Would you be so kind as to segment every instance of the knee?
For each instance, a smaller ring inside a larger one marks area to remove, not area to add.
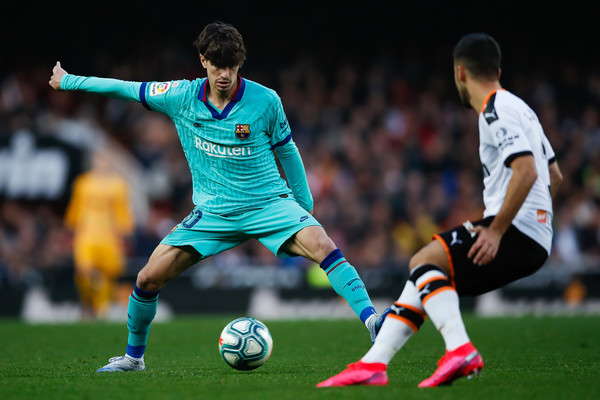
[[[305,244],[309,258],[316,262],[321,262],[330,254],[337,248],[333,241],[326,233],[323,229],[315,230],[315,233]]]
[[[323,259],[327,256],[332,252],[338,248],[336,246],[332,239],[330,239],[327,235],[323,235],[319,240],[317,244],[317,251],[321,254]]]
[[[442,257],[445,256],[437,253],[435,248],[429,247],[424,247],[410,258],[409,263],[409,271],[413,270],[419,266],[425,264],[433,264],[445,269],[446,268],[445,261]]]
[[[435,241],[420,250],[410,258],[408,268],[409,266],[409,272],[422,265],[426,264],[430,264],[440,268],[448,275],[451,273],[450,262],[444,248],[441,244]]]
[[[137,276],[136,283],[137,287],[145,291],[152,292],[157,292],[161,290],[164,284],[156,275],[151,272],[151,269],[146,266],[139,272]]]
[[[418,266],[424,263],[426,263],[426,257],[423,256],[422,251],[419,251],[410,258],[408,265],[409,272],[416,268]]]

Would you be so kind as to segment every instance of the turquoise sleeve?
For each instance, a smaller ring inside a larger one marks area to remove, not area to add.
[[[314,204],[313,199],[306,177],[306,175],[303,163],[297,147],[293,141],[289,140],[286,144],[276,147],[275,151],[280,161],[286,176],[289,185],[296,200],[301,207],[308,211],[312,211]]]
[[[107,78],[89,77],[66,74],[61,79],[60,85],[62,90],[75,90],[101,94],[108,97],[130,101],[140,101],[140,89],[143,83],[139,82],[124,81],[115,79]]]

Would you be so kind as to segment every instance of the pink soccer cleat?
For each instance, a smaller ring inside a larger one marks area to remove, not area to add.
[[[434,387],[442,385],[451,385],[453,381],[459,378],[464,377],[470,378],[475,375],[479,375],[484,365],[482,358],[470,342],[452,351],[447,351],[445,355],[438,361],[438,367],[431,377],[421,382],[418,387],[422,388],[429,387]]]
[[[362,360],[348,365],[347,369],[332,377],[316,385],[318,388],[327,387],[332,387],[356,385],[363,385],[380,386],[387,385],[388,381],[386,370],[387,366],[383,363],[363,363]]]

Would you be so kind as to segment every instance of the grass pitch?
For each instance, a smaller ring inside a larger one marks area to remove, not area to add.
[[[217,348],[218,337],[224,325],[236,316],[180,318],[152,326],[146,357],[147,371],[139,373],[94,373],[111,356],[123,354],[127,335],[125,324],[89,323],[62,325],[29,325],[13,320],[0,320],[0,399],[234,399],[248,400],[253,399],[403,399],[600,399],[600,317],[582,317],[464,318],[471,338],[483,356],[485,367],[480,377],[472,380],[460,379],[450,387],[418,389],[416,385],[434,371],[437,359],[443,354],[443,342],[429,321],[394,358],[388,370],[390,384],[385,387],[314,388],[317,383],[340,371],[349,363],[357,360],[371,347],[367,332],[357,320],[315,321],[264,321],[269,327],[274,339],[274,349],[270,360],[263,366],[253,371],[242,372],[231,369],[220,358]]]

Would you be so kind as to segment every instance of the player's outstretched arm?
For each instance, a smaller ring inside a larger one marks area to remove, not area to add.
[[[50,86],[56,90],[60,90],[64,91],[68,90],[81,91],[100,94],[108,97],[131,101],[140,101],[140,89],[142,86],[142,82],[132,82],[109,78],[104,78],[80,76],[69,74],[64,70],[58,61],[52,71],[52,75],[49,82]]]

